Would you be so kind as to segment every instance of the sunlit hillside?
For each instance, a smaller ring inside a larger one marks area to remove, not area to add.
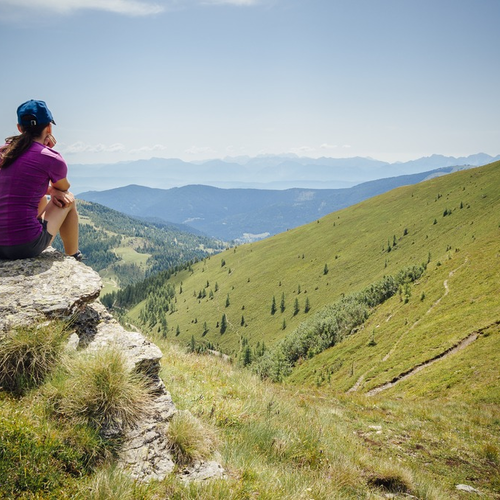
[[[395,363],[397,348],[416,335],[404,335],[404,331],[433,331],[429,343],[417,342],[421,352],[410,346],[414,357],[407,360],[409,365],[427,359],[430,350],[434,354],[454,344],[476,329],[486,327],[500,317],[500,304],[496,296],[498,289],[500,222],[500,166],[498,162],[488,166],[461,172],[413,186],[403,187],[344,210],[333,213],[317,221],[257,243],[238,247],[204,260],[170,279],[170,307],[161,301],[161,293],[152,293],[150,300],[140,304],[130,314],[131,321],[138,323],[140,313],[145,327],[183,343],[189,343],[193,336],[198,345],[210,344],[234,357],[241,351],[242,341],[255,349],[263,343],[270,348],[327,305],[337,302],[342,296],[361,291],[387,275],[395,275],[407,266],[426,264],[428,269],[418,283],[409,285],[381,309],[376,311],[362,330],[369,342],[373,336],[377,345],[370,355],[376,355],[397,341],[389,372],[382,366],[381,371],[391,377],[406,369],[405,361]],[[224,314],[228,323],[225,332],[221,333],[221,324]],[[343,359],[344,370],[352,371],[352,364]],[[349,388],[342,371],[343,389]],[[393,331],[392,337],[383,338],[386,331]],[[385,380],[381,374],[377,382]],[[372,379],[375,372],[366,377]]]
[[[236,365],[257,369],[264,359],[274,363],[281,381],[316,410],[325,405],[341,415],[369,450],[428,474],[447,493],[418,493],[419,498],[468,498],[469,493],[456,489],[460,484],[473,485],[490,498],[498,498],[500,487],[498,468],[500,461],[500,375],[498,368],[500,341],[500,162],[399,189],[264,241],[232,249],[198,263],[172,276],[162,287],[150,290],[150,297],[132,310],[127,319],[147,329],[154,338],[170,340],[197,351],[207,345],[230,355]],[[399,284],[396,292],[370,309],[366,319],[336,338],[331,347],[320,352],[306,345],[317,331],[320,336],[339,318],[326,314],[350,297],[359,297],[410,266],[426,268],[418,279]],[[186,399],[186,406],[203,412],[194,394]],[[207,369],[200,384],[210,383]],[[220,404],[227,409],[228,403],[223,395]],[[179,397],[192,381],[185,381]],[[228,323],[221,333],[224,314]],[[165,373],[172,372],[166,360]]]

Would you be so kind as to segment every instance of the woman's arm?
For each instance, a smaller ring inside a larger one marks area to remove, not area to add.
[[[51,201],[58,207],[62,208],[69,204],[73,203],[75,199],[73,194],[68,191],[70,185],[67,179],[65,178],[49,185],[47,192],[51,197]]]

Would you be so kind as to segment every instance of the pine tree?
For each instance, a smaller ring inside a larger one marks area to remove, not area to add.
[[[294,316],[298,314],[300,310],[299,307],[299,303],[298,298],[295,298],[294,307],[293,316],[294,314]]]
[[[309,299],[307,296],[306,299],[304,311],[305,313],[309,312],[310,308],[310,304]]]
[[[221,319],[220,329],[220,333],[223,334],[224,334],[227,328],[227,318],[225,314],[224,313]]]
[[[280,310],[282,314],[285,310],[285,296],[284,291],[281,296]]]
[[[274,295],[272,299],[271,314],[273,315],[275,314],[277,309],[276,304],[276,300]]]
[[[250,346],[247,344],[244,349],[243,354],[243,366],[245,367],[252,363],[252,354]]]
[[[325,275],[327,275],[329,271],[327,264],[325,262],[323,273]]]
[[[229,293],[228,295],[227,293],[227,296],[225,306],[226,308],[229,307],[230,303]]]

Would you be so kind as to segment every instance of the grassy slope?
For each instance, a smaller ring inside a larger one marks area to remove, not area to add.
[[[500,162],[491,165],[399,189],[268,240],[230,250],[193,267],[193,273],[180,274],[173,278],[177,291],[182,281],[183,294],[177,296],[178,311],[167,317],[172,331],[178,323],[182,333],[175,339],[187,344],[193,334],[197,341],[208,339],[235,353],[241,336],[249,337],[251,345],[263,340],[269,345],[291,332],[298,323],[342,294],[359,290],[387,274],[392,274],[409,264],[430,260],[426,273],[412,288],[408,303],[396,296],[377,308],[359,331],[340,344],[298,366],[288,381],[295,386],[295,397],[317,413],[328,407],[346,425],[345,433],[358,435],[368,451],[420,471],[447,492],[435,498],[467,498],[455,489],[456,484],[470,484],[491,498],[500,498],[500,377],[498,369],[500,302]],[[479,338],[463,350],[442,359],[373,397],[365,396],[369,390],[446,351],[473,332],[480,332]],[[307,315],[302,311],[293,318],[293,300],[298,296],[302,309],[307,292],[313,310]],[[226,313],[232,325],[224,335],[214,328],[222,313]],[[223,407],[241,402],[246,396],[220,396]],[[195,412],[199,404],[194,396],[182,402]],[[209,280],[206,300],[193,297]],[[287,310],[279,313],[281,291],[285,291]],[[180,391],[172,390],[179,399],[193,380],[185,380]],[[275,295],[279,312],[270,315],[271,296]],[[220,289],[210,301],[208,291],[217,281]],[[313,428],[325,426],[321,419],[308,421]],[[211,330],[202,340],[201,335],[204,320]],[[398,245],[387,253],[388,240],[392,243],[395,234]],[[249,326],[239,326],[242,313]],[[211,382],[205,371],[201,385]],[[224,307],[228,292],[231,306]],[[326,262],[330,272],[322,274]],[[357,391],[347,393],[358,382]],[[283,317],[288,327],[282,331]],[[308,418],[297,413],[295,419]]]
[[[240,338],[247,337],[254,347],[259,340],[270,345],[289,333],[302,321],[326,304],[336,301],[342,294],[359,290],[376,281],[386,274],[394,274],[407,265],[431,261],[425,277],[413,288],[410,302],[403,306],[396,297],[372,318],[365,328],[371,337],[374,328],[378,345],[368,353],[374,357],[388,347],[407,325],[411,325],[421,316],[426,315],[399,344],[403,348],[414,337],[421,346],[420,332],[432,332],[421,353],[415,353],[411,362],[427,357],[427,349],[437,349],[456,341],[466,334],[500,316],[498,302],[495,298],[498,274],[499,207],[500,163],[485,167],[461,172],[413,186],[404,187],[325,217],[320,220],[263,241],[229,250],[194,266],[192,274],[187,271],[172,278],[178,292],[182,284],[182,294],[177,294],[177,311],[167,317],[172,335],[177,324],[180,328],[179,341],[188,342],[193,334],[196,340],[210,341],[230,353],[238,353]],[[451,292],[443,298],[435,314],[424,315],[444,292],[443,283],[447,278]],[[223,314],[227,315],[230,327],[223,336],[216,326]],[[286,309],[283,314],[279,310],[282,292],[285,296]],[[270,312],[273,295],[279,311],[272,316]],[[294,298],[299,300],[300,313],[293,316]],[[392,356],[390,375],[399,371]],[[307,296],[311,306],[311,312],[303,313]],[[206,288],[207,298],[197,299],[199,291]],[[135,321],[142,304],[130,312]],[[392,247],[394,235],[398,243],[387,253],[388,241]],[[210,330],[202,339],[204,321]],[[214,291],[216,282],[219,289],[210,300],[209,291]],[[246,326],[239,325],[243,314]],[[442,216],[447,209],[452,211],[451,215]],[[326,263],[330,271],[323,275]],[[231,305],[226,307],[228,293]],[[419,301],[423,291],[426,299]],[[392,313],[393,319],[385,321]]]
[[[102,232],[109,237],[122,237],[119,245],[108,250],[117,256],[119,260],[103,269],[98,268],[103,281],[104,287],[101,296],[116,290],[124,286],[120,281],[133,282],[141,281],[154,263],[154,256],[150,253],[144,252],[143,247],[150,246],[160,255],[166,248],[171,254],[173,260],[177,255],[177,261],[181,261],[218,250],[220,243],[210,238],[200,237],[179,230],[172,226],[157,226],[151,223],[141,221],[100,205],[80,200],[78,201],[80,220],[80,224],[89,225]],[[130,275],[131,271],[123,268],[131,265],[138,266],[135,272]],[[86,263],[92,266],[92,261]]]
[[[138,253],[134,248],[143,243],[141,238],[131,238],[123,237],[121,245],[112,250],[120,259],[119,264],[136,264],[145,270],[147,269],[146,261],[151,254]],[[119,289],[119,279],[112,265],[98,272],[103,280],[103,288],[101,296]],[[85,211],[85,215],[79,213],[80,224],[86,224],[98,229],[104,230],[109,236],[117,236],[118,234],[103,227],[92,220],[91,211]],[[92,204],[79,199],[79,205],[91,208]]]

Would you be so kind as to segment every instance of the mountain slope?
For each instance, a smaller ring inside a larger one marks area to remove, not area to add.
[[[495,324],[500,318],[499,284],[500,278],[500,191],[500,162],[491,165],[434,179],[418,185],[403,187],[327,216],[316,222],[250,245],[241,246],[210,258],[171,278],[169,283],[176,291],[174,307],[163,308],[159,293],[130,312],[130,317],[138,323],[140,315],[146,326],[183,342],[209,343],[232,355],[239,355],[249,345],[253,357],[258,355],[263,343],[273,350],[279,342],[326,305],[337,302],[342,296],[361,291],[388,275],[395,275],[405,267],[427,263],[426,273],[414,284],[407,284],[397,294],[375,309],[359,331],[329,350],[297,366],[290,381],[315,385],[329,380],[334,390],[344,392],[353,388],[363,375],[358,389],[364,392],[383,384],[454,346],[475,331],[489,331],[496,338]],[[222,316],[226,316],[227,328],[221,333]],[[311,309],[305,312],[306,301]],[[372,339],[375,345],[367,348]]]
[[[333,158],[325,157],[314,159],[291,154],[285,155],[262,155],[252,158],[230,158],[212,160],[201,162],[186,162],[179,159],[156,158],[111,164],[70,165],[70,176],[73,191],[78,194],[86,191],[108,189],[134,184],[165,189],[193,184],[203,184],[223,188],[285,189],[295,187],[312,189],[350,187],[360,183],[387,177],[407,175],[450,166],[480,166],[500,159],[479,152],[479,154],[458,158],[435,155],[407,162],[389,163],[369,158]]]
[[[403,185],[414,184],[431,177],[447,174],[454,170],[452,166],[427,172],[377,180],[364,183],[348,189],[305,189],[271,190],[241,189],[222,189],[208,186],[194,185],[166,190],[149,188],[140,186],[128,186],[107,191],[82,193],[80,197],[85,200],[100,203],[127,214],[135,216],[160,218],[166,221],[182,223],[212,236],[226,240],[246,241],[279,233],[312,221],[327,214]]]
[[[80,232],[79,243],[87,264],[100,274],[104,281],[104,293],[111,291],[135,282],[141,281],[147,276],[188,261],[202,258],[211,253],[220,251],[224,246],[221,242],[193,232],[190,228],[172,224],[147,222],[128,216],[99,204],[78,200],[78,209],[80,217]],[[58,236],[53,245],[60,250],[63,249],[61,240]]]

